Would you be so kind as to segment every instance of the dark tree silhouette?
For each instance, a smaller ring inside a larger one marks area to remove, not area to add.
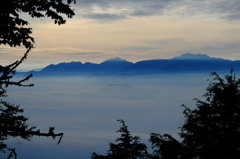
[[[220,77],[217,73],[211,73],[214,77],[213,81],[211,81],[204,96],[207,100],[205,102],[195,98],[197,105],[197,109],[191,110],[185,106],[184,115],[186,119],[184,125],[182,126],[180,135],[183,140],[182,145],[186,147],[187,153],[192,158],[201,158],[208,159],[212,158],[225,159],[235,159],[240,158],[240,79],[236,79],[235,73],[234,75],[232,69],[230,75],[226,75],[224,79]]]
[[[18,65],[19,66],[27,56],[29,50],[28,50],[21,60],[17,61],[10,65],[4,67],[0,65],[0,74],[1,72],[0,81],[0,135],[0,152],[4,152],[5,154],[6,150],[10,151],[8,158],[14,157],[15,159],[17,154],[14,148],[10,148],[3,142],[6,140],[11,137],[20,137],[27,140],[30,140],[32,136],[36,135],[37,136],[44,136],[49,137],[49,136],[55,139],[55,137],[59,136],[58,144],[60,143],[63,136],[63,133],[59,133],[57,134],[53,132],[54,128],[52,127],[49,128],[49,132],[45,133],[40,132],[40,130],[38,130],[33,126],[29,126],[27,123],[28,118],[22,115],[23,111],[23,109],[21,109],[19,105],[10,104],[2,99],[7,97],[7,93],[6,88],[10,85],[26,87],[30,87],[34,85],[32,84],[23,84],[32,77],[32,74],[31,74],[23,79],[18,81],[13,81],[12,79]]]
[[[26,27],[30,23],[22,18],[21,19],[22,13],[27,13],[33,18],[38,18],[49,17],[53,19],[55,23],[60,25],[66,22],[62,16],[65,15],[69,18],[73,18],[74,14],[73,10],[70,8],[70,4],[75,3],[77,0],[67,0],[64,2],[61,0],[0,0],[0,45],[8,45],[11,47],[21,46],[23,45],[27,50],[21,59],[9,65],[5,66],[0,65],[0,151],[5,153],[8,149],[10,152],[8,159],[12,157],[17,158],[17,154],[14,148],[10,148],[4,143],[8,138],[15,137],[20,137],[29,141],[33,135],[51,137],[54,139],[59,136],[58,144],[60,143],[63,135],[63,133],[56,134],[54,131],[54,127],[50,127],[48,133],[43,133],[34,126],[30,126],[27,124],[28,118],[22,115],[23,111],[19,105],[10,104],[4,100],[7,96],[6,88],[10,85],[16,86],[29,87],[33,86],[33,84],[23,84],[32,77],[32,74],[18,81],[14,81],[13,77],[16,71],[16,69],[27,57],[30,51],[33,47],[34,42],[34,38],[30,35],[32,32],[32,28]]]
[[[202,101],[198,99],[195,99],[197,106],[193,111],[184,105],[183,106],[185,109],[183,113],[185,118],[185,121],[179,134],[182,141],[180,142],[175,139],[171,136],[167,134],[163,135],[152,133],[150,137],[150,141],[155,149],[152,156],[159,159],[207,159],[211,159],[215,158],[222,159],[235,159],[240,158],[240,79],[237,79],[232,69],[229,76],[227,74],[223,79],[215,72],[211,74],[213,76],[213,80],[209,80],[209,85],[206,90],[207,91],[203,96],[206,101]]]
[[[183,150],[181,143],[175,139],[169,134],[159,135],[161,134],[151,133],[150,138],[150,142],[152,143],[152,147],[154,151],[153,152],[150,156],[151,159],[179,159],[183,157],[179,154],[181,154]]]
[[[29,23],[28,21],[23,19],[23,13],[27,14],[33,18],[40,18],[49,17],[54,20],[55,24],[59,24],[60,25],[66,22],[62,16],[65,15],[69,18],[71,18],[75,15],[73,11],[70,7],[70,4],[76,2],[76,0],[66,0],[66,3],[62,2],[64,0],[1,0],[0,3],[0,45],[2,44],[11,46],[12,47],[24,45],[27,49],[32,48],[34,42],[34,38],[30,35],[32,32],[32,28],[26,27]]]
[[[137,158],[162,159],[211,159],[215,158],[220,159],[240,159],[240,79],[237,79],[233,69],[231,69],[230,74],[226,75],[222,78],[216,73],[214,72],[210,75],[214,78],[209,80],[209,85],[206,89],[206,93],[203,95],[204,101],[195,98],[196,104],[196,108],[192,110],[184,105],[183,104],[184,109],[183,113],[185,118],[185,122],[181,128],[180,134],[181,141],[179,141],[169,134],[163,134],[151,133],[149,142],[151,142],[153,150],[153,154],[147,154],[146,145],[142,143],[139,143],[139,137],[132,137],[128,129],[123,120],[119,120],[122,126],[117,132],[122,133],[120,138],[117,138],[116,142],[120,142],[117,144],[109,143],[110,148],[106,156],[93,153],[92,155],[92,159],[133,159]]]
[[[116,139],[117,144],[109,143],[110,148],[106,156],[102,155],[98,155],[97,153],[93,153],[91,158],[94,159],[143,159],[148,158],[148,154],[146,145],[142,143],[139,142],[140,138],[137,136],[131,136],[127,126],[126,125],[124,120],[118,120],[122,125],[118,131],[117,132],[117,133],[121,133],[121,135],[120,137]]]

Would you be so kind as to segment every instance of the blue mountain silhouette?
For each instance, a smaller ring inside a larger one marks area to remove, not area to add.
[[[218,58],[214,58],[204,54],[193,54],[187,53],[180,56],[169,59],[158,59],[141,61],[134,63],[125,60],[117,57],[105,61],[99,64],[91,63],[88,62],[84,64],[80,62],[60,63],[56,65],[50,65],[38,72],[34,72],[34,74],[42,76],[51,76],[82,75],[137,75],[150,74],[173,73],[201,73],[208,72],[206,73],[215,72],[224,72],[228,71],[232,68],[236,69],[240,69],[240,61],[234,61]]]
[[[186,53],[184,54],[183,54],[179,56],[172,58],[173,59],[178,60],[176,59],[183,60],[195,60],[193,59],[198,60],[211,60],[216,59],[214,60],[218,59],[222,60],[219,58],[209,57],[208,55],[202,54],[196,54]]]

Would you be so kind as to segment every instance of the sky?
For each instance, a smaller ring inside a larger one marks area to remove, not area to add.
[[[33,36],[35,39],[35,47],[30,53],[27,60],[18,68],[24,70],[30,70],[44,67],[50,64],[56,64],[62,62],[80,61],[84,63],[89,62],[99,63],[111,58],[118,57],[134,62],[152,59],[169,59],[184,53],[201,54],[206,54],[212,57],[216,57],[233,60],[240,60],[240,5],[239,0],[139,0],[77,0],[77,3],[72,6],[75,11],[76,15],[73,19],[68,19],[66,24],[61,26],[55,25],[51,19],[32,19],[24,15],[28,19],[33,30]],[[21,58],[26,49],[20,47],[12,48],[2,45],[0,48],[0,61],[1,65],[7,65]]]

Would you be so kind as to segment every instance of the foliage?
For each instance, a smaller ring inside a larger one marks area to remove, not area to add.
[[[148,158],[147,148],[145,144],[139,142],[140,138],[137,136],[131,136],[127,126],[125,125],[125,121],[123,120],[118,120],[122,125],[118,131],[117,132],[117,133],[121,133],[121,135],[120,137],[116,139],[117,144],[109,143],[110,148],[106,156],[100,155],[99,155],[95,153],[92,154],[92,159],[137,159],[137,158],[141,159]]]
[[[157,158],[166,159],[179,159],[183,156],[180,155],[183,150],[183,149],[180,142],[173,138],[170,134],[166,134],[162,135],[154,133],[151,133],[150,138],[150,140],[148,140],[152,143],[152,147],[154,150],[152,155],[151,153],[151,159],[159,159]]]
[[[2,99],[0,99],[0,151],[4,152],[5,154],[6,150],[10,151],[8,158],[10,158],[14,156],[16,158],[17,153],[16,153],[14,148],[10,148],[3,142],[6,140],[11,137],[20,137],[27,140],[30,140],[32,136],[36,135],[39,136],[45,136],[49,137],[49,136],[54,138],[58,136],[60,137],[58,143],[59,144],[63,136],[63,133],[57,133],[59,134],[54,133],[54,128],[50,127],[48,133],[41,133],[40,130],[36,130],[36,127],[27,125],[28,118],[20,114],[24,113],[23,112],[23,108],[22,110],[19,105],[10,104],[10,103],[5,101]],[[25,81],[29,80],[32,76],[32,74],[31,74],[23,79],[18,81],[13,81],[12,79],[17,67],[21,64],[26,57],[29,52],[30,48],[21,59],[22,60],[17,61],[10,65],[3,67],[2,65],[0,68],[0,74],[1,72],[0,81],[0,96],[1,98],[5,98],[7,97],[7,93],[6,88],[10,85],[26,87],[30,87],[34,85],[32,84],[24,84]]]
[[[169,134],[163,134],[151,133],[149,142],[151,142],[153,150],[152,154],[147,154],[146,146],[138,141],[140,137],[132,137],[128,129],[123,120],[119,120],[122,126],[117,132],[122,133],[120,138],[116,139],[120,143],[116,144],[110,143],[110,148],[107,155],[105,156],[94,153],[92,155],[92,159],[121,159],[138,158],[161,159],[211,159],[215,158],[222,159],[236,159],[240,158],[240,79],[237,79],[232,68],[229,75],[225,75],[222,79],[218,74],[214,72],[210,75],[214,78],[209,81],[209,85],[206,89],[206,93],[202,97],[207,101],[202,101],[198,99],[195,99],[197,105],[195,109],[191,109],[183,105],[184,109],[183,113],[185,118],[185,122],[181,128],[180,134],[181,141],[179,141]]]
[[[182,127],[180,135],[183,139],[183,144],[187,149],[187,155],[197,158],[229,158],[234,159],[240,157],[240,79],[236,79],[235,73],[234,75],[232,69],[230,75],[226,75],[224,80],[216,73],[212,73],[212,76],[214,76],[214,81],[210,81],[210,83],[206,90],[208,91],[204,95],[206,102],[196,99],[197,109],[191,110],[185,106],[184,115],[186,119],[184,124]]]
[[[174,159],[210,159],[214,158],[223,159],[235,159],[240,158],[240,79],[237,79],[232,69],[230,75],[226,75],[223,79],[215,72],[210,75],[214,76],[213,80],[209,80],[209,85],[206,90],[207,91],[203,96],[207,101],[202,101],[198,99],[195,99],[197,106],[193,111],[184,105],[183,106],[185,109],[183,113],[185,118],[185,121],[179,134],[182,141],[181,143],[168,134],[161,135],[152,133],[150,137],[150,141],[155,149],[152,156],[159,159],[165,159],[169,158]]]
[[[24,45],[27,49],[32,48],[34,42],[34,38],[30,34],[32,33],[32,29],[28,27],[29,22],[23,18],[24,13],[29,15],[33,18],[38,18],[49,17],[54,20],[54,23],[60,25],[66,23],[66,20],[60,15],[63,14],[70,18],[71,18],[75,15],[73,10],[69,7],[71,3],[76,3],[76,0],[69,0],[65,3],[60,0],[1,0],[0,3],[0,44],[8,45],[14,47]]]
[[[8,159],[12,157],[16,159],[17,155],[14,148],[10,148],[5,144],[5,140],[12,137],[20,137],[29,141],[33,135],[51,137],[54,139],[59,136],[58,144],[60,143],[64,133],[54,133],[54,127],[50,127],[48,133],[43,133],[38,130],[34,126],[30,126],[27,124],[28,118],[22,115],[23,111],[19,105],[14,105],[2,99],[7,97],[7,93],[6,88],[10,85],[16,86],[29,87],[33,86],[33,84],[29,84],[25,85],[24,83],[32,77],[32,74],[18,81],[13,81],[12,79],[16,71],[16,68],[27,58],[28,54],[33,47],[34,39],[31,35],[33,29],[28,27],[29,22],[23,18],[27,14],[34,18],[40,18],[49,17],[54,20],[54,23],[60,25],[65,23],[67,21],[61,16],[65,14],[68,18],[72,18],[75,14],[71,8],[69,4],[76,3],[76,0],[67,0],[64,2],[61,0],[0,0],[0,45],[8,45],[11,47],[24,46],[27,50],[21,59],[9,65],[5,66],[0,65],[0,132],[0,151],[5,153],[8,149],[10,152]]]

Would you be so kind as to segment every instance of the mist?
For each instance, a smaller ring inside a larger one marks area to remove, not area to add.
[[[210,74],[163,74],[165,75],[141,76],[100,76],[56,77],[46,78],[48,77],[39,77],[33,78],[27,83],[35,83],[34,87],[25,88],[17,87],[13,87],[9,88],[7,101],[12,103],[19,104],[24,108],[24,115],[29,117],[29,124],[35,126],[41,130],[47,132],[49,127],[55,127],[55,133],[63,132],[64,136],[61,143],[57,146],[57,139],[41,137],[33,137],[32,141],[27,141],[17,138],[8,140],[9,146],[15,146],[19,159],[23,158],[28,159],[32,158],[39,159],[50,159],[54,158],[63,159],[69,158],[76,159],[84,159],[90,158],[92,151],[103,155],[108,151],[108,142],[115,142],[115,139],[120,135],[115,132],[122,126],[117,121],[119,118],[125,120],[131,134],[140,136],[142,142],[144,142],[150,149],[151,147],[148,142],[150,133],[168,133],[177,138],[178,138],[179,127],[183,124],[184,120],[182,112],[183,108],[181,107],[182,103],[191,108],[195,107],[194,97],[201,99],[208,84],[207,80]]]

